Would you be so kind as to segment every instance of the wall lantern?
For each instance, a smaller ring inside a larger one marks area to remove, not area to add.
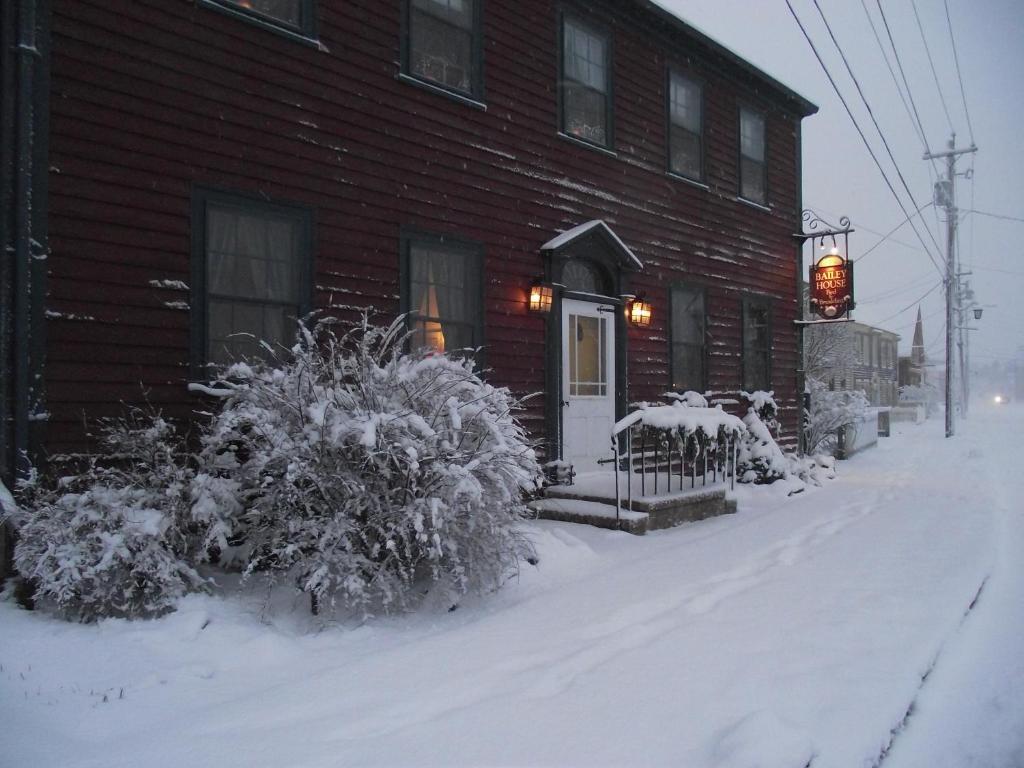
[[[983,312],[983,308],[974,308],[973,312],[974,314],[974,318],[979,321],[982,317]]]
[[[629,306],[629,319],[632,324],[636,326],[643,327],[649,326],[651,322],[652,312],[652,305],[641,296],[632,300]]]
[[[530,289],[528,306],[530,311],[545,314],[550,313],[552,307],[553,293],[552,285],[540,282],[532,284]]]

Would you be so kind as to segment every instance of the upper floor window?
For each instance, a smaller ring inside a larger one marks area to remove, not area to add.
[[[237,9],[255,18],[306,36],[312,36],[314,31],[313,0],[209,0],[214,3]]]
[[[481,255],[479,248],[474,245],[451,241],[441,237],[424,235],[406,237],[404,261],[403,303],[409,313],[412,349],[444,352],[476,348],[482,344],[483,333]]]
[[[750,300],[743,303],[743,389],[748,392],[763,390],[767,391],[770,387],[770,361],[771,339],[770,309],[767,303]]]
[[[310,310],[310,239],[311,219],[308,209],[276,205],[237,196],[213,192],[201,192],[195,200],[192,305],[194,352],[197,362],[225,364],[244,357],[262,357],[267,354],[266,345],[276,349],[290,344],[295,332],[296,320]]]
[[[749,201],[766,205],[767,199],[765,120],[763,115],[745,107],[740,109],[740,196]]]
[[[670,342],[671,346],[671,384],[674,391],[679,392],[691,391],[702,392],[706,389],[705,361],[706,323],[704,291],[698,288],[673,287],[670,294],[671,324]]]
[[[562,42],[561,127],[564,133],[602,147],[611,147],[611,67],[610,42],[608,36],[567,16],[563,21]]]
[[[444,88],[478,99],[482,94],[482,77],[480,0],[407,0],[407,26],[404,68],[408,74]]]
[[[669,77],[669,167],[672,172],[694,180],[701,180],[703,176],[703,146],[702,88],[699,83],[672,71]]]

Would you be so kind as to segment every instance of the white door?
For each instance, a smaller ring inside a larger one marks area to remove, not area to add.
[[[615,307],[573,300],[562,300],[562,377],[563,381],[562,404],[563,459],[573,464],[577,473],[599,470],[598,459],[612,459],[611,432],[615,419],[614,367],[615,353]]]

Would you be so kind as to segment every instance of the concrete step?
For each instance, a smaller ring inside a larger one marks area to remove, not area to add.
[[[547,487],[544,498],[532,504],[540,518],[575,521],[608,528],[618,528],[636,533],[667,528],[723,514],[735,513],[737,509],[736,499],[728,498],[724,487],[700,488],[633,499],[631,510],[620,512],[618,525],[615,518],[616,500],[592,489],[560,485]],[[632,530],[640,527],[640,523],[632,515],[644,515],[643,530]]]
[[[552,497],[533,501],[527,506],[541,519],[587,524],[596,527],[623,531],[637,535],[643,535],[648,528],[649,514],[645,512],[625,510],[617,511],[615,504],[591,500],[562,497]]]

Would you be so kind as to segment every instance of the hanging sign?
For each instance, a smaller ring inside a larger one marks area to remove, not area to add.
[[[842,257],[834,250],[830,253],[824,256],[811,266],[809,280],[810,310],[826,320],[835,320],[842,319],[855,307],[853,285],[853,263]]]

